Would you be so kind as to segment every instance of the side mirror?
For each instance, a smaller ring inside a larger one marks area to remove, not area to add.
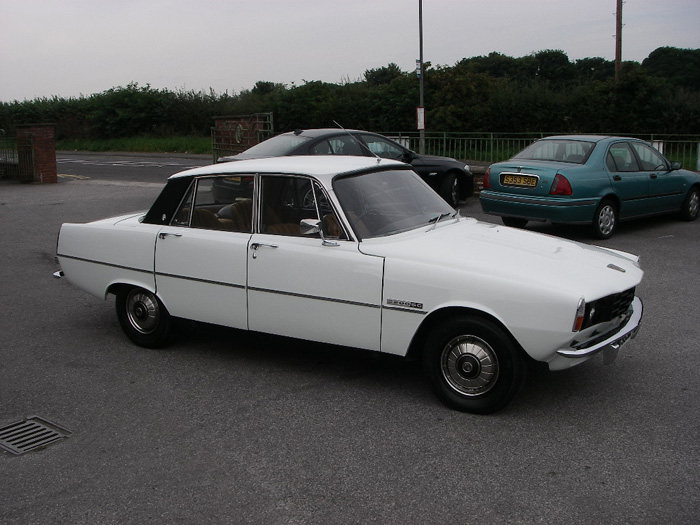
[[[412,160],[416,159],[416,154],[410,150],[406,150],[403,154],[401,159],[398,159],[402,161],[402,162],[410,164]]]
[[[322,229],[322,221],[315,219],[302,219],[300,222],[300,231],[302,235],[311,235],[320,234],[322,241],[324,246],[339,246],[339,243],[331,240],[327,239]]]
[[[672,163],[671,161],[671,171],[682,169],[682,162],[677,161],[673,161]]]
[[[302,219],[300,222],[300,231],[302,235],[313,235],[317,234],[321,232],[321,221],[316,219]]]

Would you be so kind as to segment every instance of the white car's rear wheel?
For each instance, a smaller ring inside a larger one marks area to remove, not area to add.
[[[503,330],[493,322],[482,318],[465,316],[451,319],[437,326],[428,337],[424,353],[424,364],[434,392],[446,405],[461,411],[483,414],[492,413],[504,407],[516,394],[524,382],[526,371],[525,361],[520,350]]]
[[[139,346],[154,348],[161,346],[165,343],[170,333],[171,321],[169,313],[158,298],[152,292],[136,287],[121,287],[117,293],[116,298],[117,315],[121,326],[128,337]]]

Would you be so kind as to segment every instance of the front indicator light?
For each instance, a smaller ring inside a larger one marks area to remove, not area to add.
[[[576,315],[572,331],[576,332],[580,331],[584,323],[586,306],[585,300],[582,296],[579,301],[576,312]]]

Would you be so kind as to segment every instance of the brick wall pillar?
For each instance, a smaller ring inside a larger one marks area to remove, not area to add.
[[[16,132],[19,166],[20,180],[24,182],[57,183],[57,165],[55,147],[54,124],[29,124],[16,126]]]

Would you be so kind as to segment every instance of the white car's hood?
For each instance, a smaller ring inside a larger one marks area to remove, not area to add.
[[[461,217],[458,221],[445,221],[433,229],[429,227],[393,236],[366,240],[361,243],[360,248],[362,252],[373,255],[415,261],[435,268],[436,273],[441,268],[459,269],[471,278],[475,275],[502,277],[507,276],[514,281],[527,282],[532,285],[579,293],[585,290],[588,298],[620,292],[635,286],[640,282],[643,274],[635,255],[523,230],[478,221]]]

